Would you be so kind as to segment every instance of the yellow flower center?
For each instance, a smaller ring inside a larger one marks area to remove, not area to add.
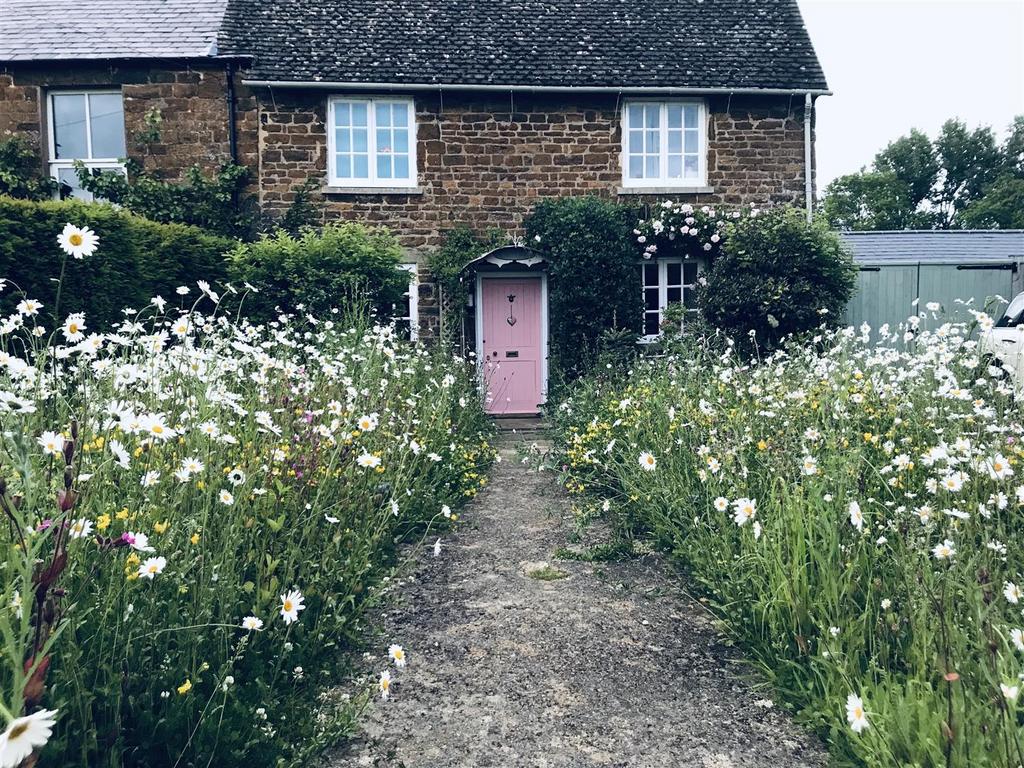
[[[163,433],[164,429],[161,425],[155,425],[151,428],[153,433],[158,435]]]
[[[156,574],[157,572],[157,567],[155,564],[151,564],[148,569],[148,572],[152,574]]]
[[[83,239],[81,235],[77,233],[73,233],[75,234],[70,235],[69,240],[70,244],[74,246],[79,246],[83,244]]]
[[[78,327],[76,323],[70,323],[69,325],[69,329],[70,333],[74,334],[78,332]]]
[[[292,610],[293,605],[291,601],[287,600],[283,602],[283,607],[284,611],[289,612]]]

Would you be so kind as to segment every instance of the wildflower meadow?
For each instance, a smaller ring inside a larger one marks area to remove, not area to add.
[[[1024,478],[1021,416],[1006,370],[981,357],[976,333],[991,326],[991,317],[975,309],[970,325],[949,323],[938,304],[928,304],[899,328],[825,329],[762,358],[739,357],[732,345],[715,338],[679,343],[666,356],[638,362],[627,372],[604,371],[583,381],[552,414],[561,439],[557,462],[582,518],[606,512],[626,546],[654,544],[670,554],[734,639],[768,674],[780,702],[824,736],[841,763],[880,766],[1004,766],[1024,763],[1022,718],[1024,665]]]
[[[126,313],[117,328],[96,328],[84,314],[62,315],[59,305],[45,306],[7,281],[0,296],[9,313],[0,320],[0,504],[5,554],[1,570],[0,767],[38,758],[42,765],[128,766],[303,765],[346,732],[371,691],[352,680],[348,652],[364,632],[360,617],[389,588],[401,561],[398,545],[436,539],[455,520],[459,503],[473,496],[485,481],[483,470],[494,457],[473,382],[463,362],[400,341],[391,326],[377,325],[357,310],[337,310],[324,316],[284,315],[262,326],[246,322],[244,295],[199,281]],[[59,237],[67,259],[87,259],[103,246],[103,235],[69,225]],[[372,695],[384,695],[416,650],[389,645]]]

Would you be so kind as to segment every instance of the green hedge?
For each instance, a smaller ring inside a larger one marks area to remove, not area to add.
[[[402,251],[393,235],[385,228],[367,226],[354,222],[328,224],[322,231],[307,230],[297,237],[282,230],[251,243],[238,243],[229,256],[231,279],[238,285],[246,283],[258,288],[244,299],[244,313],[256,322],[270,320],[282,312],[304,311],[318,315],[343,306],[375,310],[381,318],[389,318],[408,289],[409,274],[400,269]]]
[[[56,238],[67,222],[93,229],[100,238],[97,252],[84,260],[68,258],[59,315],[84,311],[90,330],[103,330],[123,317],[122,308],[142,308],[157,294],[172,302],[178,285],[194,285],[199,278],[215,283],[227,277],[225,255],[234,242],[187,225],[155,223],[105,204],[64,201],[30,202],[0,196],[0,277],[13,282],[30,297],[44,302],[44,315],[53,312],[62,254]],[[0,294],[3,309],[10,311],[13,297],[11,290]]]

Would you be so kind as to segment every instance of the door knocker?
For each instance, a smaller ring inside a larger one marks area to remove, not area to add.
[[[516,296],[515,294],[509,294],[507,297],[510,304],[509,315],[506,321],[510,326],[514,326],[517,322],[517,318],[513,314],[513,304],[515,300]]]

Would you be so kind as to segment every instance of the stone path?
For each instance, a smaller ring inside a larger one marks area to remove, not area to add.
[[[674,577],[654,556],[620,563],[555,562],[553,552],[566,543],[568,503],[550,473],[536,473],[516,457],[513,435],[503,437],[502,462],[494,468],[490,485],[465,512],[462,529],[446,539],[439,559],[426,547],[400,602],[383,616],[384,640],[402,644],[409,653],[409,666],[399,674],[389,702],[376,701],[364,719],[362,735],[328,760],[325,768],[483,768],[552,768],[598,766],[625,768],[720,768],[824,766],[828,761],[820,744],[767,704],[769,692],[751,690],[749,671],[738,662],[736,653],[721,644],[704,609],[679,593]],[[567,577],[545,581],[527,575],[545,560]],[[377,658],[373,670],[384,669],[384,658]]]

